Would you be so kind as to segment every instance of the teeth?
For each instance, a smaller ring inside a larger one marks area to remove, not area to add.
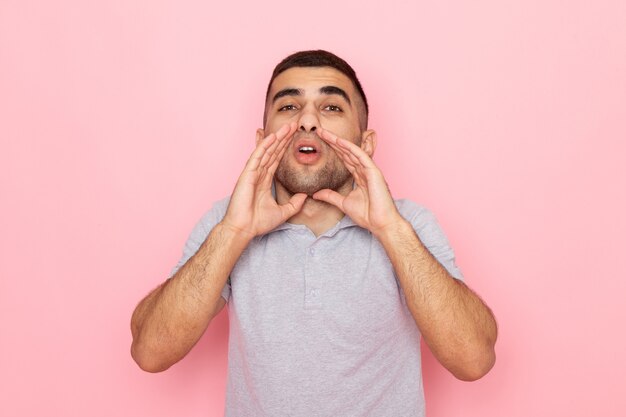
[[[307,146],[303,146],[299,148],[300,153],[301,152],[313,152],[316,150],[312,147]]]

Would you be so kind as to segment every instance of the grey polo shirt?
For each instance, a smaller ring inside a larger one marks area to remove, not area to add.
[[[346,216],[331,229],[317,238],[306,226],[285,223],[250,243],[236,264],[221,295],[228,301],[229,323],[228,379],[225,415],[236,417],[397,416],[424,416],[424,406],[420,354],[420,334],[408,308],[391,264],[381,244],[369,233]],[[402,216],[411,223],[422,242],[454,278],[462,279],[462,274],[455,264],[453,252],[433,215],[427,210],[407,200],[397,200],[396,204]],[[225,215],[229,200],[225,199],[216,203],[195,227],[186,244],[183,256],[174,272],[196,252],[211,230]]]

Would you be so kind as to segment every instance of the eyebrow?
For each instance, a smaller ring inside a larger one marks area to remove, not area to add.
[[[272,100],[272,103],[274,103],[279,99],[286,96],[299,96],[303,94],[303,93],[302,89],[291,88],[287,88],[282,90],[281,90],[275,94]]]
[[[319,93],[326,95],[338,95],[345,99],[347,103],[351,105],[351,101],[349,97],[346,92],[342,89],[338,87],[334,86],[324,86],[319,89]],[[275,103],[279,99],[286,96],[299,96],[303,95],[303,90],[294,88],[286,88],[279,91],[273,96],[272,103]]]
[[[334,86],[325,86],[320,88],[319,92],[322,94],[329,95],[338,95],[344,98],[347,102],[347,103],[351,105],[351,101],[349,97],[346,92],[342,89],[338,87]]]

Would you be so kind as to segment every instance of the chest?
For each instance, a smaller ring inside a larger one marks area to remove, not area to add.
[[[325,336],[334,341],[341,340],[349,344],[357,343],[364,338],[398,331],[406,324],[407,314],[402,295],[391,264],[382,246],[369,232],[356,228],[328,237],[315,238],[311,235],[296,231],[285,231],[266,236],[253,242],[243,254],[231,274],[231,320],[235,318],[250,336],[258,336],[262,342],[274,340],[279,343],[289,343],[312,333],[317,338]]]

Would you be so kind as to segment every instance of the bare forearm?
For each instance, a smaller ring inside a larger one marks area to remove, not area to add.
[[[402,221],[383,231],[379,231],[377,236],[385,248],[397,274],[410,310],[425,340],[438,360],[459,379],[472,380],[480,378],[493,366],[495,359],[494,347],[497,331],[495,320],[490,310],[477,295],[461,282],[451,277],[445,269],[430,253],[421,242],[408,222]]]
[[[160,286],[145,298],[136,308],[131,321],[133,340],[131,351],[133,357],[142,369],[153,372],[165,370],[186,355],[199,339],[212,319],[226,303],[221,296],[221,292],[235,263],[248,242],[240,235],[219,223],[212,231],[198,251],[172,278]]]

